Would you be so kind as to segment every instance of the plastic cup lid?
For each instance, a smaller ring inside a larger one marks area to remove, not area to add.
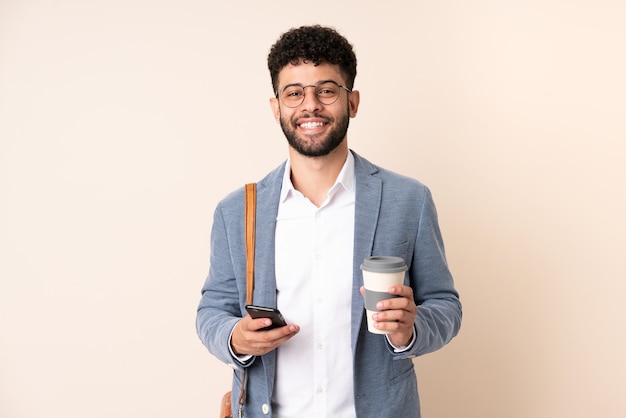
[[[404,261],[401,257],[385,256],[371,256],[366,258],[361,266],[361,269],[372,272],[380,272],[385,273],[406,271],[408,268]]]

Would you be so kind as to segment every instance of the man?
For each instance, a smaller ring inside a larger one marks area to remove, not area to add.
[[[441,348],[457,334],[461,324],[461,305],[446,262],[436,211],[428,188],[416,181],[377,167],[349,149],[346,137],[350,118],[356,117],[361,94],[353,88],[356,72],[356,57],[349,42],[334,30],[316,25],[289,30],[273,46],[267,59],[275,95],[269,103],[288,141],[288,160],[257,183],[255,304],[278,308],[289,324],[272,330],[262,330],[272,322],[268,319],[253,319],[246,314],[245,241],[243,222],[243,189],[239,189],[222,200],[215,211],[211,239],[210,271],[202,292],[197,318],[198,335],[211,353],[234,369],[233,406],[237,409],[242,389],[242,375],[246,369],[243,415],[247,417],[366,417],[379,418],[420,417],[418,391],[412,358]],[[408,266],[403,286],[392,286],[388,292],[398,297],[382,301],[377,305],[376,328],[391,332],[385,336],[368,332],[364,310],[361,264],[368,255],[401,256]]]

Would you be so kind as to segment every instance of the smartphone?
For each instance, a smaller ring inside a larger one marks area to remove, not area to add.
[[[282,315],[278,309],[260,306],[252,305],[246,305],[246,309],[250,316],[255,319],[262,318],[269,318],[273,321],[271,325],[259,330],[268,330],[287,325],[287,324]]]

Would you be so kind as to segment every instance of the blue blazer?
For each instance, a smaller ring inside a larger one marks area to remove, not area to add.
[[[439,349],[450,341],[459,331],[462,315],[461,304],[447,264],[435,207],[429,189],[419,182],[378,167],[351,151],[355,159],[356,193],[353,272],[351,341],[354,370],[354,397],[357,417],[385,418],[420,417],[420,407],[415,373],[412,358]],[[271,417],[271,402],[275,373],[275,350],[242,365],[229,352],[229,335],[238,320],[245,315],[246,293],[246,271],[244,221],[244,194],[243,187],[223,198],[215,210],[211,236],[210,267],[198,309],[196,324],[199,337],[212,354],[234,369],[232,406],[235,413],[241,387],[242,371],[247,368],[247,385],[244,417]],[[413,346],[405,352],[395,353],[384,336],[368,333],[364,310],[364,302],[359,290],[362,284],[361,263],[370,255],[400,256],[409,267],[405,276],[405,284],[412,286],[418,310],[415,322],[416,340]],[[254,304],[276,307],[276,291],[274,245],[275,225],[285,163],[257,183],[257,208]]]

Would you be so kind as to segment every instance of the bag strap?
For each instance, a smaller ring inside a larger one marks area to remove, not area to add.
[[[246,296],[247,304],[251,305],[253,301],[254,281],[255,242],[256,210],[256,183],[249,183],[245,185],[245,193],[244,200],[245,202],[244,219],[246,246]],[[242,387],[238,402],[239,406],[238,413],[239,418],[243,416],[243,406],[245,403],[245,391],[247,383],[247,369],[244,369],[242,377]]]
[[[245,185],[245,223],[246,245],[246,286],[247,304],[252,304],[253,299],[254,281],[254,269],[255,247],[256,193],[256,183],[249,183]]]

